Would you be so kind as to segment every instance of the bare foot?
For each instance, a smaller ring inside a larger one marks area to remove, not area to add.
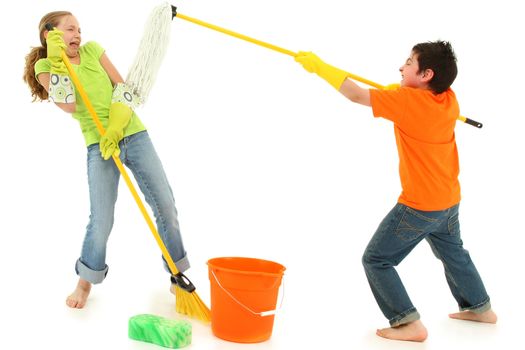
[[[386,328],[377,330],[376,333],[379,336],[387,339],[407,341],[421,342],[425,341],[428,335],[427,330],[420,320],[416,320],[416,321],[396,327]]]
[[[67,306],[73,308],[82,309],[85,305],[91,289],[91,283],[83,279],[79,279],[77,286],[73,293],[69,295],[66,301]]]
[[[481,313],[475,313],[471,311],[466,311],[450,314],[449,313],[449,317],[454,319],[474,321],[479,322],[495,324],[497,321],[497,316],[491,309]]]

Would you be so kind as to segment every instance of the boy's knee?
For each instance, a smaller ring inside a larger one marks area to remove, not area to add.
[[[373,257],[368,250],[365,250],[363,254],[361,259],[362,265],[366,268],[369,266],[373,265],[374,261]]]
[[[365,269],[370,268],[384,268],[396,266],[398,264],[394,261],[391,261],[391,260],[383,256],[378,255],[371,252],[372,251],[365,250],[361,260],[363,265]]]

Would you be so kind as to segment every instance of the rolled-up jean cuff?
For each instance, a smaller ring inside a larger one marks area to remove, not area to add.
[[[393,319],[389,320],[391,327],[396,327],[413,322],[420,319],[420,315],[416,309],[412,308],[404,312]]]
[[[187,255],[185,255],[185,256],[177,261],[174,262],[179,272],[183,272],[189,269],[190,267],[189,258],[188,260]],[[171,272],[168,265],[166,261],[163,256],[163,261],[165,270],[170,273],[172,273]]]
[[[99,271],[91,269],[86,265],[79,259],[78,259],[75,266],[75,269],[79,277],[93,284],[97,284],[102,282],[105,278],[107,274],[109,266],[108,268],[107,264],[104,269]]]
[[[483,302],[473,306],[467,307],[460,307],[460,311],[470,311],[474,313],[479,314],[487,311],[491,309],[491,306],[490,299],[487,299],[487,300]]]

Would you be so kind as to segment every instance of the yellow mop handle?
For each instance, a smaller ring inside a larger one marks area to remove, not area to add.
[[[259,40],[255,39],[239,33],[237,33],[231,30],[227,29],[187,16],[180,13],[176,13],[176,17],[183,19],[188,21],[223,33],[252,43],[273,50],[293,57],[297,56],[297,53],[275,45]],[[353,79],[374,87],[381,89],[383,86],[361,77],[348,72],[346,72],[349,77]]]
[[[294,52],[278,46],[237,33],[231,30],[220,27],[182,14],[177,12],[173,14],[177,17],[185,20],[223,33],[261,46],[293,57],[297,56],[299,54]],[[384,89],[385,86],[372,81],[349,72],[345,72],[349,78],[350,78],[378,89]],[[460,115],[457,119],[480,128],[482,127],[482,124]]]
[[[183,19],[202,26],[215,30],[234,37],[256,44],[279,52],[285,54],[292,56],[296,56],[297,54],[289,50],[252,38],[218,26],[211,24],[205,22],[182,14],[178,13],[177,12],[176,17]]]
[[[146,209],[122,163],[118,156],[113,155],[112,158],[124,179],[150,229],[153,234],[173,275],[179,272],[159,234],[153,222]],[[68,70],[72,80],[94,121],[100,134],[104,135],[105,131],[103,126],[86,93],[67,56],[63,50],[62,54],[62,58]]]

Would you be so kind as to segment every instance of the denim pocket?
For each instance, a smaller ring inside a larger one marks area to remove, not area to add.
[[[423,214],[419,211],[417,211],[407,206],[395,232],[396,235],[401,239],[406,241],[410,241],[416,239],[427,230],[429,226],[437,222],[437,219],[428,217]]]
[[[448,220],[448,228],[449,234],[454,235],[458,235],[460,231],[459,217],[459,213],[455,213],[457,214],[451,216]]]

